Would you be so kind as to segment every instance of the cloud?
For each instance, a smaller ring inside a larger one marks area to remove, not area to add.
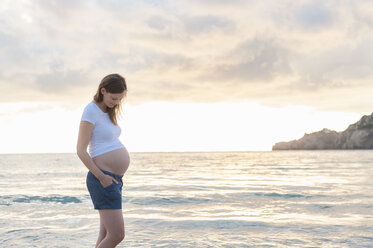
[[[66,71],[67,70],[61,71],[57,71],[55,70],[48,73],[41,74],[35,76],[35,80],[34,85],[35,89],[41,92],[51,94],[60,94],[67,93],[74,89],[76,84],[79,84],[80,87],[89,84],[90,75],[86,72],[76,70]]]
[[[300,30],[302,32],[319,32],[325,30],[331,30],[334,26],[338,26],[341,17],[345,16],[346,4],[341,6],[340,2],[334,1],[312,1],[304,0],[302,1],[279,1],[274,8],[269,9],[269,16],[275,26],[281,29],[287,30],[290,34],[296,30]]]
[[[368,10],[373,5],[365,1],[274,1],[223,1],[219,0],[199,1],[144,1],[57,1],[5,2],[0,9],[0,52],[1,58],[0,89],[8,92],[0,101],[11,101],[21,94],[23,100],[73,99],[78,102],[84,94],[90,98],[102,76],[114,72],[121,73],[127,78],[131,94],[128,98],[137,103],[155,100],[172,101],[239,101],[252,100],[265,102],[272,105],[295,104],[305,104],[324,108],[327,103],[318,97],[329,99],[330,107],[338,109],[351,108],[358,109],[358,98],[346,97],[349,92],[362,93],[366,104],[371,103],[366,92],[372,89],[373,39],[371,33],[372,19]],[[343,98],[343,104],[335,104]]]
[[[202,1],[196,0],[192,0],[190,1],[199,4],[201,4],[207,6],[221,5],[223,6],[232,5],[236,6],[237,5],[245,4],[245,2],[249,2],[250,1],[240,0],[232,0],[228,2],[225,0],[206,0]]]
[[[312,1],[314,2],[307,3],[296,8],[294,12],[294,16],[296,20],[301,26],[305,28],[324,27],[329,25],[332,24],[333,20],[332,10],[327,8],[324,6],[322,1]]]
[[[219,16],[212,16],[209,15],[205,16],[194,16],[185,18],[184,23],[186,32],[197,33],[208,32],[214,30],[224,30],[229,29],[231,30],[235,28],[234,22],[233,22],[227,18],[217,17]]]
[[[168,25],[172,24],[172,22],[170,21],[168,21],[160,16],[153,16],[149,18],[147,22],[148,26],[159,31],[161,31],[165,29]]]
[[[313,54],[309,54],[299,59],[296,66],[296,70],[299,76],[299,82],[296,83],[301,87],[310,90],[310,89],[325,88],[344,87],[351,88],[355,86],[361,86],[371,82],[373,71],[373,36],[371,36],[352,44],[345,44],[328,49],[318,51]]]
[[[291,69],[288,61],[290,56],[291,51],[281,45],[280,43],[273,39],[265,37],[257,37],[245,41],[239,44],[231,51],[224,56],[220,57],[211,72],[203,77],[205,79],[210,78],[216,80],[234,80],[235,82],[254,83],[261,82],[270,83],[278,75],[282,75],[291,73]]]

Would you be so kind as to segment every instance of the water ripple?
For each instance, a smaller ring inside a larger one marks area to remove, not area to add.
[[[80,203],[82,202],[79,198],[71,196],[61,196],[57,195],[47,196],[28,196],[24,195],[22,196],[16,195],[18,196],[12,195],[4,196],[0,197],[0,205],[4,205],[8,206],[11,205],[11,202],[22,203],[28,203],[36,201],[39,201],[47,203],[60,203],[64,204],[73,203]]]
[[[174,205],[191,204],[195,204],[206,203],[211,201],[211,199],[204,198],[190,197],[137,197],[135,198],[127,200],[131,203],[141,205]]]

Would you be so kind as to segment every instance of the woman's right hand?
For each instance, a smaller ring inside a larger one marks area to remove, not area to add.
[[[118,184],[117,180],[110,176],[106,174],[104,174],[104,176],[99,180],[102,186],[105,188],[111,185],[114,180],[114,183]]]

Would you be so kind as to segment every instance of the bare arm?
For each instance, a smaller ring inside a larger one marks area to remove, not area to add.
[[[92,123],[85,121],[81,121],[80,123],[79,132],[76,150],[77,154],[80,159],[93,175],[101,181],[105,175],[97,166],[94,162],[90,156],[87,151],[87,149],[92,133],[94,126]]]

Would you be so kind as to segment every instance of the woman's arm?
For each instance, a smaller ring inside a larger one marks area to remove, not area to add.
[[[105,177],[105,174],[99,169],[90,156],[87,151],[87,149],[92,133],[94,126],[92,123],[85,121],[81,121],[80,124],[79,132],[76,150],[77,154],[80,159],[89,170],[98,180],[102,181],[103,177]]]

